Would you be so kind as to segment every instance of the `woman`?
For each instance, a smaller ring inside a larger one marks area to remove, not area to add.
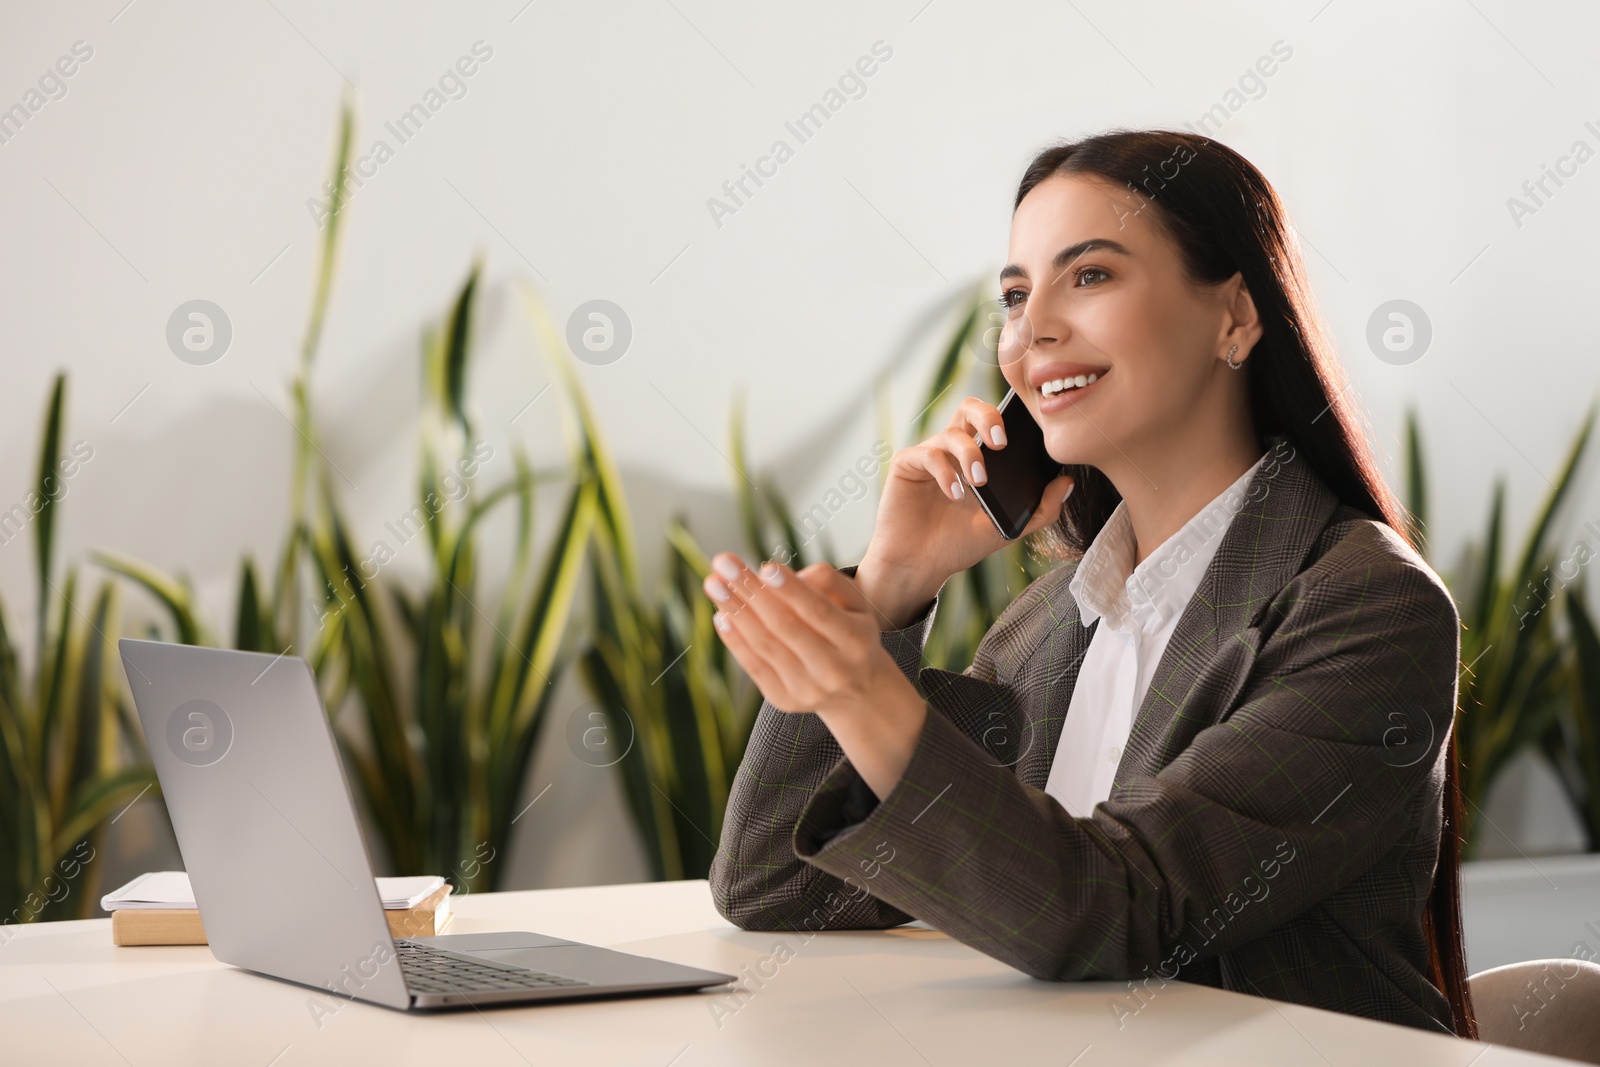
[[[1117,132],[1047,149],[1030,164],[1017,193],[1003,293],[1002,371],[1068,471],[1049,486],[1027,531],[1055,541],[1069,561],[1032,583],[1001,615],[962,674],[917,667],[943,582],[1004,545],[967,487],[987,480],[976,440],[1003,450],[1002,420],[993,405],[968,397],[942,433],[894,455],[869,548],[854,570],[763,564],[758,573],[723,553],[705,583],[721,637],[766,697],[736,779],[711,880],[718,909],[743,928],[810,930],[893,926],[916,918],[1040,979],[1185,980],[1465,1036],[1476,1034],[1465,982],[1459,906],[1459,810],[1454,741],[1459,616],[1444,586],[1408,543],[1400,508],[1380,476],[1315,309],[1283,206],[1261,173],[1225,146],[1181,132]]]

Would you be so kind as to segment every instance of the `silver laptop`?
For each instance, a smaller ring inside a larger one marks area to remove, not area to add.
[[[118,646],[212,952],[222,962],[320,990],[308,1003],[319,1024],[350,997],[398,1009],[450,1007],[690,991],[735,981],[732,976],[526,932],[449,935],[396,940],[391,937],[344,772],[312,672],[301,658],[123,639]]]

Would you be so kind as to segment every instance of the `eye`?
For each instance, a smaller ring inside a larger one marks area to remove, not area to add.
[[[1102,275],[1106,278],[1110,277],[1109,272],[1100,267],[1085,267],[1076,271],[1074,276],[1081,281],[1084,276],[1094,274]]]
[[[1007,290],[1001,294],[997,301],[1001,308],[1008,311],[1016,309],[1026,297],[1026,293],[1019,289],[1013,288]]]

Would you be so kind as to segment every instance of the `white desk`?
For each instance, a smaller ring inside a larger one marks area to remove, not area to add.
[[[305,1064],[474,1065],[628,1064],[649,1067],[767,1064],[951,1065],[1013,1063],[1084,1067],[1108,1064],[1302,1064],[1478,1067],[1566,1062],[1176,982],[1156,991],[1138,1013],[1118,1019],[1110,1004],[1136,1005],[1121,983],[1047,983],[1030,979],[936,932],[924,929],[825,933],[805,942],[796,934],[740,932],[716,915],[704,881],[476,895],[459,899],[450,933],[527,929],[735,974],[761,963],[773,977],[732,1011],[727,993],[430,1014],[404,1014],[351,1001],[319,1029],[307,1005],[307,990],[219,965],[204,947],[115,948],[107,919],[28,926],[0,948],[0,1062],[7,1064],[177,1064],[294,1067]],[[794,953],[783,963],[773,949],[781,941]]]

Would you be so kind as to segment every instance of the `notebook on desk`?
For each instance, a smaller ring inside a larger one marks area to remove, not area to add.
[[[186,909],[197,907],[188,873],[182,871],[147,872],[102,897],[100,903],[104,910]],[[401,910],[415,907],[434,895],[447,884],[441,876],[409,876],[405,877],[378,877],[373,880],[382,905],[386,910]],[[281,877],[266,888],[267,892],[282,896],[295,892],[299,887],[289,880]]]
[[[123,639],[118,646],[211,950],[219,961],[331,994],[405,1010],[689,991],[734,982],[734,976],[525,932],[394,938],[389,931],[344,773],[312,671],[301,658]],[[286,880],[302,888],[298,893],[279,892]]]
[[[100,898],[101,907],[112,914],[112,942],[119,946],[134,947],[208,944],[187,872],[148,872]],[[444,933],[451,919],[450,886],[439,876],[379,877],[375,881],[391,936],[398,938],[431,936]],[[280,895],[299,892],[301,888],[285,881],[276,891]],[[261,916],[263,922],[274,922],[274,914]]]

